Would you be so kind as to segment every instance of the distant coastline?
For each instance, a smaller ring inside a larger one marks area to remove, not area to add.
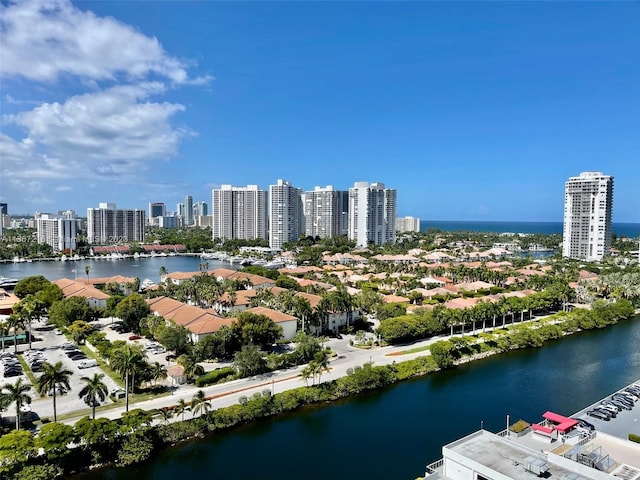
[[[507,233],[519,233],[562,234],[563,226],[563,222],[530,222],[508,221],[459,221],[437,220],[421,220],[420,225],[421,231],[425,231],[433,228],[445,231],[465,231]],[[612,225],[612,231],[617,235],[632,238],[640,237],[640,223],[632,223],[614,222]]]

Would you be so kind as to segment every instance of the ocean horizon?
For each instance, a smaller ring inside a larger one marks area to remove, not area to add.
[[[425,231],[429,229],[439,229],[445,231],[465,231],[484,232],[507,233],[519,233],[562,234],[563,226],[563,222],[541,222],[519,221],[462,221],[440,220],[421,220],[420,225],[420,230]],[[614,222],[612,225],[612,232],[617,235],[632,238],[640,237],[640,223]]]

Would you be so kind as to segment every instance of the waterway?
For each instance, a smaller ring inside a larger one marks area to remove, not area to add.
[[[580,333],[537,349],[519,351],[492,357],[451,370],[399,384],[381,391],[360,395],[334,404],[311,408],[279,418],[267,420],[163,451],[149,463],[125,469],[113,468],[80,476],[77,480],[166,480],[180,478],[291,480],[361,479],[366,480],[407,480],[423,475],[425,465],[441,457],[441,446],[476,430],[483,424],[486,429],[497,431],[506,427],[506,414],[514,421],[520,418],[538,422],[545,411],[550,410],[563,414],[571,414],[636,380],[640,375],[640,316],[604,330]],[[640,425],[629,425],[630,432],[640,433]]]
[[[0,264],[0,275],[5,277],[21,279],[33,275],[41,275],[50,280],[55,280],[61,278],[85,278],[85,267],[88,266],[90,277],[96,278],[120,275],[139,278],[143,280],[148,278],[158,283],[160,268],[165,267],[168,272],[183,272],[198,271],[201,263],[207,262],[209,269],[222,268],[238,268],[226,263],[210,260],[204,260],[197,256],[180,256],[128,258],[111,260],[104,259],[98,260],[90,259],[71,261],[49,261],[9,263]]]

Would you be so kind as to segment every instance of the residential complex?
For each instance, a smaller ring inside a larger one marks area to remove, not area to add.
[[[314,237],[329,238],[346,234],[348,230],[348,192],[337,190],[332,186],[320,187],[316,186],[314,190],[305,192],[304,199],[305,235]]]
[[[98,208],[87,208],[87,235],[89,244],[143,242],[145,231],[145,211],[136,209],[117,209],[116,203],[100,203]]]
[[[349,189],[349,224],[348,235],[351,240],[355,240],[358,246],[365,247],[372,243],[376,245],[382,245],[389,242],[394,242],[396,237],[395,221],[396,217],[396,189],[387,189],[383,183],[356,182],[353,187]]]
[[[59,252],[69,250],[71,251],[76,250],[76,243],[78,231],[78,220],[76,220],[74,215],[62,215],[40,214],[36,213],[35,217],[38,243],[48,244],[53,248],[54,252]]]
[[[153,203],[149,203],[148,208],[148,216],[149,220],[150,220],[156,217],[166,216],[166,207],[164,203],[160,202],[155,202]]]
[[[230,185],[222,185],[219,189],[212,189],[212,237],[222,239],[267,239],[268,222],[267,209],[267,192],[256,185],[249,185],[245,187],[234,187]]]
[[[271,248],[282,248],[284,243],[297,241],[300,235],[304,233],[304,213],[302,203],[302,190],[293,186],[286,180],[278,179],[277,184],[269,186],[269,243]]]
[[[611,243],[611,227],[614,177],[599,172],[591,171],[582,173],[577,177],[570,177],[565,186],[564,220],[563,229],[563,256],[578,259],[590,261],[600,261],[606,255],[610,253]]]
[[[415,217],[408,216],[406,217],[400,217],[396,218],[396,233],[409,232],[420,232],[420,219]]]

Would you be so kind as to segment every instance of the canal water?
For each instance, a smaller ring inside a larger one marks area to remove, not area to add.
[[[163,451],[149,463],[124,469],[113,468],[80,476],[78,479],[116,480],[168,480],[193,478],[283,480],[303,479],[307,480],[352,479],[409,480],[423,475],[425,465],[441,457],[441,446],[476,430],[482,425],[493,432],[505,428],[507,414],[513,422],[521,418],[536,423],[547,409],[567,415],[577,411],[640,377],[640,316],[604,330],[585,332],[533,349],[496,356],[423,378],[402,383],[378,392],[363,394],[334,404],[311,408],[296,413],[246,426],[202,440],[194,441]],[[629,425],[630,430],[640,434],[640,425]]]

